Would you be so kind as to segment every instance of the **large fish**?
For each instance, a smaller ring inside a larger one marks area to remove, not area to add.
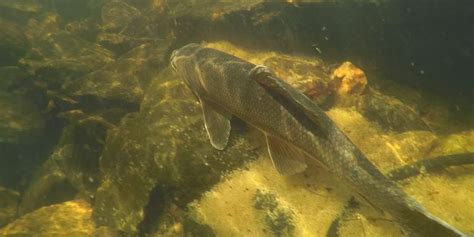
[[[351,187],[372,205],[391,214],[400,224],[406,228],[411,236],[441,236],[445,237],[466,235],[430,213],[378,170],[365,156],[344,134],[321,109],[305,96],[272,74],[267,68],[253,64],[215,49],[205,48],[197,44],[189,44],[171,54],[171,65],[199,100],[203,111],[205,126],[212,146],[222,151],[227,145],[231,128],[230,118],[236,116],[250,125],[262,131],[265,135],[269,153],[275,167],[281,174],[294,174],[302,171],[307,167],[305,157],[314,158],[329,171],[347,181]]]

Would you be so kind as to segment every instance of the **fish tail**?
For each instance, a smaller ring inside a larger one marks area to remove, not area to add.
[[[467,235],[438,217],[430,213],[417,203],[416,202],[402,220],[404,225],[410,230],[410,236],[418,236],[422,237],[427,236],[432,236],[455,237],[474,237],[471,235]],[[415,232],[417,234],[411,234]]]

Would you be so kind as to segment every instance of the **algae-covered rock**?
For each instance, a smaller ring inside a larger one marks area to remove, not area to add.
[[[386,145],[390,150],[398,161],[402,164],[410,163],[422,158],[426,157],[433,147],[434,142],[437,140],[437,136],[432,133],[428,131],[409,131],[401,133],[392,135],[386,135],[382,138]]]
[[[21,202],[18,210],[20,214],[25,214],[35,210],[41,207],[66,201],[70,200],[75,196],[76,192],[66,180],[66,175],[53,158],[44,162],[33,177],[32,181],[27,187],[22,196]],[[70,150],[63,149],[61,150],[57,150],[50,156],[55,157],[60,157],[70,154]]]
[[[257,65],[263,65],[269,68],[274,74],[294,87],[320,105],[325,103],[333,92],[330,83],[329,68],[321,58],[315,57],[296,56],[282,53],[272,52],[256,52],[237,46],[226,41],[220,41],[206,44],[205,47],[213,48],[233,55]]]
[[[360,95],[364,90],[367,84],[367,78],[364,72],[359,68],[358,68],[352,63],[347,61],[341,64],[338,68],[334,70],[331,76],[332,81],[332,85],[335,91],[339,96],[356,95]]]
[[[344,185],[341,185],[340,181],[325,170],[312,164],[308,168],[303,174],[291,176],[282,176],[276,171],[267,155],[262,155],[259,159],[249,165],[248,170],[239,170],[230,174],[211,190],[207,192],[198,200],[189,205],[189,214],[196,221],[210,226],[217,236],[325,236],[332,221],[337,217],[344,207],[344,203],[348,200],[351,194]]]
[[[463,153],[474,153],[474,130],[469,130],[471,131],[466,131],[454,134],[449,135],[445,137],[441,138],[435,142],[434,147],[431,152],[431,156],[436,156],[452,154]]]
[[[384,95],[372,90],[372,93],[369,93],[358,98],[357,107],[362,114],[369,119],[376,122],[384,129],[390,131],[401,132],[413,130],[431,130],[422,119],[419,113],[411,107],[403,103],[396,98]]]
[[[76,200],[41,208],[23,216],[11,223],[0,229],[0,236],[10,237],[17,236],[52,236],[50,237],[69,236],[86,237],[94,235],[95,229],[91,216],[92,210],[88,203],[82,200]]]
[[[0,66],[9,65],[15,65],[19,59],[25,55],[29,48],[29,44],[21,26],[13,22],[8,21],[0,17],[0,50],[1,54],[0,61]]]
[[[187,0],[183,1],[154,1],[154,7],[156,8],[163,7],[160,5],[168,5],[166,6],[169,10],[169,15],[173,17],[187,16],[211,18],[212,17],[216,18],[224,14],[240,10],[246,10],[250,8],[265,1],[260,0],[238,0],[230,2],[218,2],[210,0],[206,0],[197,2],[192,0]],[[193,7],[189,7],[191,3]]]
[[[96,71],[76,80],[69,81],[62,86],[67,94],[78,100],[93,102],[96,107],[98,102],[101,105],[114,105],[117,107],[126,107],[132,105],[137,107],[143,97],[145,87],[149,82],[166,64],[167,60],[165,57],[167,45],[161,44],[145,44],[135,48],[112,63],[110,63]]]
[[[99,158],[101,155],[106,132],[112,125],[102,117],[98,116],[89,116],[85,115],[81,118],[65,127],[59,143],[54,151],[38,170],[30,183],[24,192],[19,212],[23,214],[34,210],[40,207],[69,200],[76,196],[86,200],[94,200],[95,191],[100,182],[98,168],[99,170]]]
[[[17,215],[18,204],[20,195],[18,192],[11,190],[5,188],[0,186],[0,227],[5,226],[3,225],[7,224],[13,220]]]
[[[64,26],[64,29],[73,35],[77,37],[80,37],[86,40],[91,42],[96,41],[97,36],[100,31],[100,26],[95,18],[85,18],[87,19],[78,20],[70,22]]]
[[[0,8],[4,8],[24,12],[37,12],[41,10],[42,6],[39,0],[0,0]]]
[[[330,86],[330,78],[328,72],[327,66],[320,58],[313,58],[297,57],[285,55],[276,55],[269,58],[264,61],[264,65],[268,67],[280,78],[284,80],[303,93],[314,101],[319,104],[323,104],[333,92]]]
[[[132,6],[131,6],[124,2],[120,1],[111,1],[103,5],[101,16],[104,30],[118,30],[122,29],[128,25],[131,21],[138,17],[141,13],[139,10]]]
[[[104,150],[100,162],[102,182],[97,191],[94,209],[94,218],[99,225],[110,226],[129,233],[134,233],[138,231],[137,226],[142,222],[142,230],[147,228],[146,223],[160,219],[152,215],[160,215],[161,211],[155,209],[167,203],[173,203],[182,207],[219,181],[223,172],[239,167],[246,161],[255,158],[255,147],[250,145],[248,141],[238,135],[238,126],[234,126],[233,134],[229,146],[223,151],[218,151],[211,146],[204,129],[201,110],[195,98],[176,75],[172,74],[169,68],[161,73],[153,82],[147,91],[139,113],[135,113],[125,117],[117,128],[109,129]],[[148,213],[148,208],[155,211]]]
[[[23,85],[24,85],[27,80],[29,76],[26,72],[15,66],[7,66],[5,67],[0,67],[0,92],[2,91],[6,92],[7,91],[11,91],[17,89],[18,89]]]
[[[25,66],[37,75],[43,77],[48,80],[53,88],[58,86],[68,79],[73,79],[99,68],[106,64],[114,61],[114,54],[106,49],[97,44],[86,41],[80,38],[75,37],[66,31],[61,31],[57,33],[47,34],[43,39],[39,39],[25,58],[21,59],[21,64]]]
[[[0,143],[29,143],[37,138],[42,132],[44,128],[44,121],[37,106],[30,100],[20,95],[2,92],[0,95]]]
[[[60,26],[60,22],[61,18],[57,13],[53,12],[47,12],[40,17],[29,19],[25,30],[25,34],[28,40],[28,41],[32,43],[34,47],[39,48],[43,40],[47,40],[51,35],[57,33],[61,31]],[[48,40],[53,43],[51,39]]]

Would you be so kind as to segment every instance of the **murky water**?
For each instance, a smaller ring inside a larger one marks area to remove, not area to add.
[[[190,43],[195,43],[233,55],[247,62],[268,67],[273,76],[286,82],[317,105],[367,158],[384,174],[431,213],[462,232],[474,235],[474,121],[472,68],[474,49],[474,4],[442,1],[404,3],[380,1],[266,2],[255,0],[223,1],[165,0],[114,0],[92,1],[62,0],[0,0],[0,236],[409,236],[415,233],[390,211],[359,195],[360,190],[347,181],[348,172],[338,174],[308,157],[306,170],[294,175],[281,175],[272,163],[261,127],[250,126],[243,117],[232,113],[230,137],[223,150],[215,149],[209,140],[208,131],[213,124],[204,125],[202,105],[196,98],[202,96],[189,88],[183,80],[180,66],[170,67],[172,52]],[[298,104],[291,101],[283,106],[297,110]],[[343,147],[332,146],[335,152],[343,151]]]

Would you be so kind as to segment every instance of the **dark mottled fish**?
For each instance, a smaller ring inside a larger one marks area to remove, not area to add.
[[[212,145],[221,151],[227,144],[231,128],[230,121],[231,116],[235,116],[265,133],[269,153],[275,167],[281,174],[294,174],[302,171],[306,168],[305,157],[313,158],[334,174],[344,178],[363,198],[376,207],[385,210],[397,219],[414,236],[467,236],[442,220],[432,215],[394,183],[381,173],[343,133],[321,109],[305,96],[283,81],[277,78],[267,69],[214,49],[204,48],[197,44],[189,44],[178,50],[174,51],[171,57],[171,65],[201,102],[206,129]]]

